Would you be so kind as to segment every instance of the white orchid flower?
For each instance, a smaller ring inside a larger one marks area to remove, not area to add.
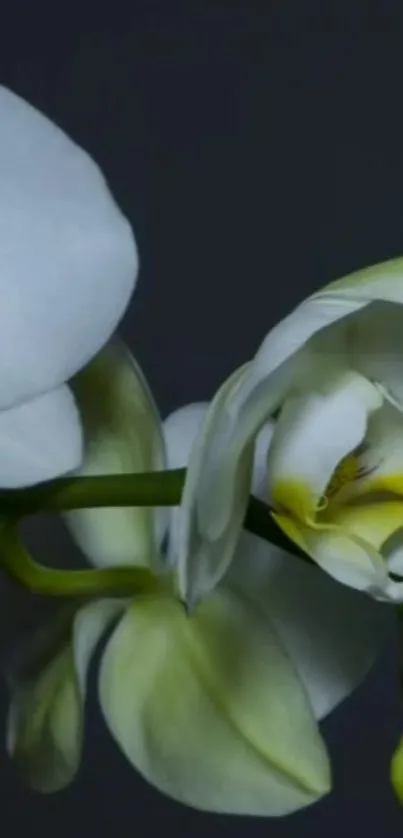
[[[253,447],[258,430],[272,417],[272,439],[265,468],[266,500],[273,508],[273,517],[288,536],[321,567],[339,581],[385,601],[403,602],[403,513],[403,259],[398,259],[358,272],[332,283],[311,296],[268,333],[253,361],[234,374],[222,387],[212,404],[192,450],[180,513],[181,523],[175,549],[179,557],[180,588],[184,599],[192,605],[212,590],[229,567],[240,532],[250,490]]]
[[[93,564],[105,566],[126,563],[147,564],[161,575],[158,589],[128,602],[104,601],[82,607],[73,619],[68,614],[45,657],[38,656],[13,695],[8,727],[8,748],[34,787],[48,792],[65,786],[75,774],[81,754],[86,675],[91,653],[110,621],[119,619],[103,653],[99,679],[99,697],[106,723],[127,758],[148,781],[172,798],[199,809],[238,814],[279,816],[308,805],[329,791],[331,779],[327,752],[316,723],[352,690],[370,666],[384,638],[390,609],[336,584],[331,579],[249,535],[240,543],[232,572],[190,617],[177,596],[175,561],[170,556],[171,573],[159,556],[162,531],[156,510],[142,509],[81,510],[67,516],[71,531]],[[106,349],[79,378],[77,391],[88,439],[88,459],[81,473],[130,472],[164,467],[165,459],[162,431],[153,400],[138,368],[122,348]],[[168,467],[185,465],[191,445],[206,410],[201,404],[178,412],[164,423]],[[254,480],[260,480],[261,464],[257,463]],[[263,449],[268,439],[262,434]]]
[[[4,87],[0,87],[0,434],[0,487],[15,488],[50,479],[78,467],[82,454],[82,433],[74,400],[66,382],[95,355],[111,336],[126,307],[134,287],[137,273],[137,253],[130,226],[116,205],[101,172],[89,156],[44,116]]]

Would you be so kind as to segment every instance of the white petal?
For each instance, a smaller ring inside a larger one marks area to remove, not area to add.
[[[87,448],[84,464],[77,474],[84,475],[147,472],[164,468],[165,456],[160,419],[151,392],[139,367],[123,344],[116,341],[101,352],[91,364],[78,376],[73,384],[86,434]],[[153,507],[118,508],[82,509],[66,514],[66,521],[75,539],[90,561],[99,566],[126,565],[132,564],[147,565],[157,560],[158,549],[155,516]]]
[[[365,436],[369,415],[381,406],[382,398],[377,389],[362,376],[347,370],[325,382],[312,383],[313,389],[304,395],[288,397],[276,425],[267,463],[270,499],[275,508],[289,511],[302,520],[310,520],[314,518],[329,482],[339,463],[361,443]]]
[[[275,628],[293,663],[306,689],[316,718],[321,719],[353,691],[365,676],[385,642],[393,621],[392,609],[335,582],[315,567],[248,533],[243,533],[228,579],[229,584],[257,600]]]
[[[322,295],[315,298],[309,298],[303,302],[273,328],[269,332],[260,347],[251,366],[249,380],[244,381],[244,389],[238,392],[238,410],[243,401],[244,407],[258,386],[262,387],[264,382],[270,394],[269,378],[285,364],[317,334],[324,334],[324,330],[333,327],[333,333],[338,334],[334,330],[334,325],[348,317],[361,309],[365,304],[339,298],[332,298],[325,294],[325,288]],[[290,366],[290,371],[294,374],[294,370]]]
[[[96,353],[112,334],[127,305],[135,284],[138,262],[136,249],[130,226],[114,202],[102,173],[88,155],[45,117],[11,92],[0,86],[0,297],[0,408],[6,408],[51,389],[68,379]]]
[[[229,493],[231,497],[231,514],[226,531],[222,533],[203,483],[203,477],[215,471],[215,447],[210,447],[210,440],[215,434],[216,428],[221,428],[225,434],[226,403],[240,383],[247,370],[247,364],[232,375],[219,390],[210,406],[201,430],[195,440],[190,457],[178,518],[178,526],[172,534],[170,547],[171,555],[177,557],[180,593],[191,608],[216,585],[230,564],[243,522],[251,485],[254,453],[253,441],[243,451],[241,457],[228,458],[227,468],[216,474],[215,488],[217,492]]]
[[[80,464],[82,457],[82,431],[76,405],[72,394],[68,387],[64,385],[45,394],[6,411],[0,411],[0,486],[9,490],[38,483],[52,479],[72,471]]]
[[[330,779],[326,751],[317,729],[304,691],[270,624],[259,611],[228,592],[222,592],[205,601],[192,619],[187,618],[183,608],[172,599],[140,599],[118,625],[104,654],[100,679],[100,694],[103,711],[111,731],[128,758],[143,776],[163,792],[188,805],[204,810],[254,815],[282,815],[309,804],[329,791]]]
[[[7,749],[31,786],[45,793],[59,790],[70,783],[77,771],[81,756],[83,737],[84,705],[88,667],[95,647],[110,622],[122,608],[121,603],[110,601],[93,602],[79,611],[74,619],[72,633],[68,622],[64,634],[60,634],[60,628],[53,639],[51,632],[44,647],[42,641],[39,659],[26,661],[28,668],[25,676],[14,685],[7,726]]]
[[[172,413],[164,420],[163,427],[167,457],[167,469],[173,469],[183,468],[187,466],[193,444],[197,435],[201,430],[208,408],[208,402],[202,402],[198,403],[192,403],[178,409]]]

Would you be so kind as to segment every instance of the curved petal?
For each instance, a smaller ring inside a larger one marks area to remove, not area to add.
[[[0,488],[13,489],[35,484],[61,476],[76,469],[82,460],[83,447],[82,442],[82,431],[76,405],[72,394],[68,387],[63,385],[45,394],[6,411],[0,411]]]
[[[255,815],[282,815],[309,804],[329,791],[330,773],[325,747],[317,729],[304,691],[270,624],[259,611],[229,592],[222,592],[206,600],[190,620],[180,604],[171,599],[149,598],[138,601],[120,622],[108,645],[103,659],[100,678],[100,699],[108,726],[127,757],[146,779],[162,791],[187,805],[210,811]]]
[[[193,444],[202,427],[208,408],[208,403],[199,403],[189,404],[178,409],[169,415],[163,423],[163,432],[165,443],[168,469],[174,469],[187,467],[188,462]],[[179,537],[179,528],[181,524],[181,512],[180,507],[172,507],[169,511],[169,533],[170,549],[166,558],[166,562],[169,567],[174,568],[177,562],[176,547]]]
[[[12,689],[12,698],[7,725],[7,745],[8,751],[29,784],[39,791],[46,793],[57,791],[69,784],[76,774],[80,761],[83,737],[84,707],[87,673],[93,651],[109,623],[121,609],[122,604],[111,601],[104,601],[91,604],[78,611],[71,625],[71,617],[52,630],[57,633],[48,635],[45,644],[41,638],[40,650],[36,649],[35,659],[28,659],[29,669]]]
[[[270,620],[303,682],[316,718],[321,719],[355,689],[365,676],[381,650],[391,629],[394,615],[391,609],[334,581],[315,567],[248,533],[243,533],[228,578],[228,584],[257,601]]]
[[[0,295],[0,408],[5,409],[54,388],[68,379],[90,360],[112,334],[125,309],[134,288],[138,265],[137,253],[131,229],[112,198],[103,175],[89,156],[44,116],[4,87],[0,87]]]
[[[377,389],[364,378],[356,373],[347,370],[337,376],[315,386],[315,380],[312,381],[312,390],[303,395],[292,396],[287,399],[276,425],[267,463],[270,500],[275,509],[287,510],[303,521],[310,521],[315,517],[332,476],[343,459],[355,450],[364,439],[370,414],[381,407],[382,397]]]
[[[251,485],[254,454],[253,440],[245,448],[240,458],[228,459],[227,468],[215,473],[214,451],[216,446],[210,447],[210,438],[221,431],[226,435],[226,407],[228,401],[239,386],[247,370],[248,364],[234,373],[222,386],[211,403],[201,430],[195,440],[191,453],[175,530],[172,534],[170,549],[171,555],[177,557],[177,563],[180,593],[190,608],[194,607],[198,601],[216,586],[230,564],[243,522]],[[214,507],[205,491],[204,478],[215,474],[215,490],[221,493],[229,493],[231,497],[231,515],[224,533],[215,519]]]
[[[151,392],[139,367],[123,344],[116,341],[103,350],[97,357],[75,380],[73,384],[82,418],[87,444],[86,460],[77,474],[84,475],[143,472],[164,468],[165,456],[160,419]],[[83,509],[66,514],[66,521],[76,541],[92,563],[101,566],[136,564],[145,565],[158,561],[158,551],[155,509],[148,507]]]
[[[190,404],[178,409],[168,416],[163,424],[163,428],[167,454],[167,464],[169,469],[183,468],[187,466],[193,444],[198,435],[202,430],[203,425],[209,406],[207,402]],[[266,461],[268,448],[273,435],[275,422],[268,422],[257,436],[255,451],[252,484],[251,489],[254,494],[265,500],[267,499],[267,473]],[[175,566],[176,560],[175,552],[178,536],[178,529],[181,523],[181,513],[179,508],[174,506],[171,510],[171,564]]]

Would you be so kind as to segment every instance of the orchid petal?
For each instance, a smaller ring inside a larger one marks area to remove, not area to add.
[[[183,468],[187,466],[194,441],[201,430],[208,408],[208,402],[200,402],[186,405],[174,411],[164,420],[163,427],[163,432],[166,446],[167,466],[170,469],[174,469]]]
[[[329,764],[325,748],[315,724],[305,693],[289,660],[270,625],[258,609],[227,591],[206,599],[190,620],[180,604],[169,598],[144,598],[137,601],[118,625],[105,651],[100,676],[100,700],[107,724],[126,756],[145,778],[163,792],[186,804],[202,810],[253,815],[282,815],[309,804],[328,792],[330,784]]]
[[[82,432],[77,409],[72,392],[64,385],[9,410],[0,411],[0,487],[6,489],[15,489],[53,479],[72,471],[78,467],[82,458]]]
[[[55,653],[53,631],[48,638],[47,659],[43,657],[45,648],[34,663],[30,660],[30,671],[13,687],[11,703],[7,726],[7,749],[28,782],[33,788],[46,793],[57,791],[69,784],[76,774],[80,761],[83,736],[84,708],[87,674],[92,654],[102,634],[121,608],[121,604],[111,601],[103,601],[87,605],[76,614],[72,625],[67,624],[67,634],[55,638],[61,642]]]
[[[0,409],[6,409],[57,387],[84,366],[109,338],[123,314],[134,288],[138,265],[137,252],[130,226],[116,205],[101,172],[89,156],[44,116],[4,87],[0,87],[0,176],[1,188],[0,211]]]
[[[220,436],[220,430],[226,435],[226,409],[228,401],[239,386],[247,371],[247,365],[234,373],[219,390],[209,408],[201,431],[196,438],[191,453],[178,518],[178,525],[171,541],[171,554],[177,557],[180,593],[191,608],[216,586],[230,564],[243,522],[251,486],[254,452],[253,440],[244,449],[241,457],[228,458],[227,467],[215,475],[215,491],[223,495],[228,494],[232,497],[230,521],[222,534],[219,522],[215,521],[214,508],[206,494],[203,478],[215,473],[215,455],[217,440]],[[210,448],[210,439],[215,436],[215,445]]]
[[[316,718],[320,719],[329,713],[355,689],[365,676],[385,643],[393,622],[393,610],[336,582],[313,565],[287,553],[279,548],[248,533],[243,533],[228,578],[228,584],[257,602],[272,624],[289,655],[307,691]]]
[[[167,455],[168,469],[174,469],[187,467],[192,447],[198,435],[202,429],[208,408],[208,402],[203,403],[193,403],[178,409],[168,416],[163,426]],[[268,449],[274,430],[274,422],[265,425],[257,437],[255,450],[252,483],[252,493],[266,500],[267,494],[266,458]],[[181,513],[179,507],[171,507],[171,563],[173,567],[176,563],[175,549],[178,542],[178,529],[181,525]]]

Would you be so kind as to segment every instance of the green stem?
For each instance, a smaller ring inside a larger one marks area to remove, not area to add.
[[[0,491],[0,509],[7,513],[21,517],[42,512],[59,512],[84,508],[120,507],[135,506],[174,506],[180,503],[186,472],[185,468],[163,472],[66,478],[60,478],[28,489]],[[270,515],[270,509],[265,503],[251,496],[244,524],[245,528],[254,534],[282,548],[307,558],[280,530]]]
[[[0,533],[0,563],[7,573],[32,593],[53,597],[98,597],[120,596],[129,597],[136,594],[151,592],[159,588],[159,582],[156,576],[146,568],[137,567],[78,570],[62,570],[49,568],[35,562],[21,543],[16,528],[8,525]]]
[[[140,506],[174,506],[180,503],[186,470],[180,469],[171,471],[134,474],[124,474],[66,478],[61,478],[32,487],[16,490],[0,491],[0,508],[19,516],[34,514],[40,512],[57,512],[82,508]]]
[[[31,488],[0,492],[0,508],[3,514],[17,521],[24,516],[44,512],[59,512],[84,508],[147,506],[174,506],[180,503],[186,470],[180,469],[171,471],[126,475],[111,475],[88,477],[60,478]],[[158,582],[155,576],[145,568],[132,567],[89,570],[54,570],[36,563],[22,545],[15,528],[11,523],[0,534],[0,564],[11,576],[32,592],[49,596],[69,597],[128,596],[156,589]],[[248,531],[308,561],[311,560],[285,536],[272,519],[269,507],[258,499],[250,497],[244,524]]]

